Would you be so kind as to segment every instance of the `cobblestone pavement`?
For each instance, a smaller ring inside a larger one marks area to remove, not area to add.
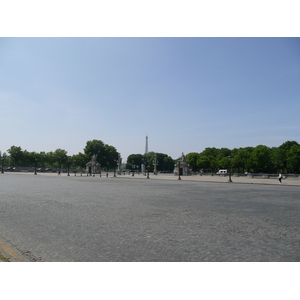
[[[100,177],[72,176],[49,174],[37,174],[7,173],[0,176],[0,254],[1,243],[22,256],[25,261],[174,261],[198,262],[235,261],[300,261],[300,235],[299,231],[300,187],[295,184],[278,184],[275,180],[269,184],[259,181],[254,184],[235,183],[217,182],[209,182],[202,180],[192,180],[186,176],[180,181],[171,176],[153,176],[149,179],[139,176]]]

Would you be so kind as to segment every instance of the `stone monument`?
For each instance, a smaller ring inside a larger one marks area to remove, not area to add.
[[[190,169],[189,168],[189,163],[188,165],[186,161],[186,157],[183,152],[180,158],[179,156],[179,158],[177,164],[174,165],[174,175],[190,175],[191,173]]]
[[[91,157],[93,158],[86,164],[86,170],[87,174],[91,174],[89,175],[95,174],[100,172],[100,165],[97,161],[97,154],[95,154]]]

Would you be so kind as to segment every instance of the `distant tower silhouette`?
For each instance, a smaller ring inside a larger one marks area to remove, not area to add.
[[[145,150],[145,154],[148,154],[148,135],[146,135],[146,141]]]

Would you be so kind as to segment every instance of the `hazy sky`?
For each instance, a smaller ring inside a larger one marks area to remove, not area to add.
[[[149,138],[149,151],[165,153],[175,158],[184,153],[203,151],[206,147],[229,148],[264,145],[277,147],[287,140],[299,141],[300,123],[299,119],[300,103],[300,39],[294,38],[0,38],[0,102],[1,138],[0,149],[2,153],[14,145],[30,151],[54,151],[58,148],[65,149],[70,155],[82,152],[88,140],[97,139],[115,147],[125,161],[128,155],[134,153],[144,154],[146,133]]]

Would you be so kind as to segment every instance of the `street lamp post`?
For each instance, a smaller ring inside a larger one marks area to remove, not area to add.
[[[69,158],[68,157],[67,164],[68,172],[67,176],[70,176],[69,172],[70,162]]]
[[[114,177],[116,177],[116,164],[117,160],[115,158],[114,160]]]
[[[4,152],[2,156],[1,165],[2,165],[1,169],[1,173],[4,174],[4,162],[6,159],[6,153]]]
[[[229,178],[228,182],[231,183],[232,182],[231,177],[231,158],[232,157],[228,156],[229,160]]]
[[[1,161],[1,173],[4,174],[3,165],[4,167],[4,158],[2,158]]]
[[[147,174],[147,179],[151,178],[149,176],[149,169],[148,160],[146,160],[146,164]]]
[[[154,158],[154,163],[153,161],[154,169],[154,175],[157,175],[157,164],[158,166],[157,161],[157,157],[155,153]]]
[[[142,175],[145,176],[146,174],[145,166],[145,162],[143,161],[145,161],[143,157],[142,159],[142,163],[141,167]]]
[[[132,162],[132,176],[134,176],[134,159]]]
[[[58,175],[61,175],[61,168],[62,162],[62,158],[63,157],[59,156],[59,168]]]
[[[181,180],[180,173],[180,158],[179,156],[178,163],[178,180]]]
[[[37,175],[36,169],[37,165],[37,158],[35,158],[35,171],[34,175]]]
[[[121,175],[121,157],[119,152],[118,157],[118,174]]]
[[[144,161],[145,175],[146,176],[147,174],[147,177],[145,178],[149,179],[150,178],[149,175],[149,170],[148,161],[147,157]]]

